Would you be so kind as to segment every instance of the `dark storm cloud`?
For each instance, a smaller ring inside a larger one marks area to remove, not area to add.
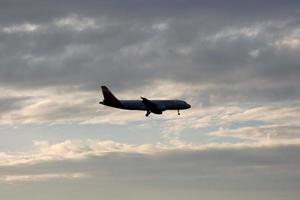
[[[225,3],[221,1],[140,1],[134,0],[114,1],[87,1],[83,4],[79,1],[63,1],[58,3],[50,1],[10,1],[2,2],[0,16],[1,37],[0,48],[0,82],[7,87],[22,88],[64,86],[77,85],[85,89],[96,89],[100,82],[111,85],[117,90],[138,87],[160,79],[200,84],[214,84],[217,89],[208,92],[212,93],[223,88],[234,88],[228,93],[236,93],[237,99],[246,99],[250,95],[252,101],[297,99],[299,95],[299,87],[300,61],[298,57],[300,50],[299,45],[291,48],[289,42],[299,38],[299,2],[295,1],[282,2],[276,1],[252,2],[231,1]],[[261,88],[262,83],[268,87]],[[219,92],[217,95],[225,96]]]

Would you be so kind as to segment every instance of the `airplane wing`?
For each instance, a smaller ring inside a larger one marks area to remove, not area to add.
[[[142,97],[141,96],[142,101],[147,109],[152,112],[156,114],[160,114],[163,112],[159,109],[158,105],[157,105],[151,101],[146,98]]]

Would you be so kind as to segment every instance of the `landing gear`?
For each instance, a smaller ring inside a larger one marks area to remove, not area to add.
[[[177,112],[178,110],[178,115],[180,115],[180,111],[178,109]]]
[[[148,110],[147,111],[145,115],[147,118],[149,116],[151,112]]]

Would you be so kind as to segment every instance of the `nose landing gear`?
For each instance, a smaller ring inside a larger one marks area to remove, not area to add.
[[[147,118],[149,116],[151,112],[148,110],[147,111],[145,115]]]
[[[178,115],[180,115],[180,111],[178,109],[177,112],[178,110]]]

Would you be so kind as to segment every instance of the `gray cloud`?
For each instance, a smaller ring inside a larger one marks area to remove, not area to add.
[[[143,195],[144,199],[152,199],[159,192],[160,197],[171,199],[178,195],[190,199],[197,199],[201,196],[219,200],[220,195],[234,199],[250,199],[254,197],[262,199],[281,199],[281,195],[288,194],[285,199],[295,199],[298,194],[299,176],[299,146],[281,146],[281,147],[245,149],[224,149],[220,150],[212,149],[204,151],[184,151],[178,150],[152,155],[125,153],[114,153],[103,156],[94,156],[85,160],[71,161],[52,161],[35,165],[2,167],[0,169],[1,176],[24,178],[24,174],[31,174],[24,183],[20,179],[18,184],[9,186],[3,183],[0,191],[1,195],[9,197],[14,195],[15,199],[27,199],[32,197],[32,187],[36,196],[43,195],[49,198],[59,198],[70,197],[69,186],[73,189],[79,186],[80,192],[72,199],[81,199],[88,193],[93,200],[100,196],[115,199],[116,187],[124,199],[140,199]],[[72,176],[76,174],[89,174],[82,179],[78,178],[71,181],[63,180],[68,175]],[[34,178],[44,178],[50,176],[56,179],[50,178],[36,184]],[[11,193],[12,189],[18,189],[19,193],[15,195]],[[10,187],[10,191],[4,188]]]
[[[28,100],[31,98],[27,97],[2,97],[4,98],[0,98],[0,116],[8,111],[12,111],[17,110],[21,108],[26,105],[28,105]]]
[[[85,88],[95,89],[99,82],[108,83],[116,88],[123,87],[134,87],[144,85],[156,79],[167,79],[178,81],[215,84],[236,85],[252,82],[265,82],[270,85],[278,82],[284,84],[274,88],[275,92],[266,88],[266,96],[276,100],[277,93],[284,95],[285,87],[292,88],[298,95],[299,58],[298,60],[299,48],[277,47],[275,43],[279,44],[283,39],[299,29],[298,16],[293,14],[297,11],[297,2],[290,2],[283,4],[275,2],[259,2],[259,8],[255,8],[257,2],[243,3],[236,1],[230,3],[198,1],[175,1],[171,3],[164,1],[141,2],[137,1],[126,1],[121,3],[117,1],[103,2],[96,2],[90,1],[83,5],[79,2],[71,2],[65,1],[60,3],[44,2],[36,2],[32,5],[27,2],[18,3],[18,7],[13,3],[7,3],[2,7],[2,27],[7,28],[28,23],[40,27],[33,31],[10,33],[2,32],[1,83],[21,87],[42,87],[60,85],[79,85]],[[56,22],[65,19],[69,20],[69,24],[64,22],[62,26],[57,26]],[[160,24],[166,24],[165,29],[154,28]],[[259,86],[253,86],[252,90],[260,90]],[[80,24],[84,27],[78,32]],[[262,96],[253,92],[253,96]],[[242,86],[240,93],[244,95]],[[297,39],[298,35],[292,36]],[[250,11],[254,6],[255,10]],[[83,26],[90,23],[90,26]],[[219,37],[214,39],[214,35]]]
[[[299,78],[300,28],[297,2],[288,2],[284,4],[277,2],[261,2],[259,8],[255,7],[257,1],[245,3],[235,1],[231,3],[198,1],[173,1],[172,3],[165,1],[140,2],[135,0],[122,2],[114,1],[89,1],[83,5],[80,1],[55,3],[48,1],[31,3],[26,1],[17,3],[9,1],[1,5],[0,20],[0,87],[14,92],[12,96],[2,93],[2,99],[15,98],[16,94],[30,94],[30,103],[23,101],[3,101],[0,108],[5,113],[1,123],[71,122],[114,123],[121,121],[121,123],[138,120],[139,115],[120,117],[118,111],[113,114],[105,111],[97,112],[98,92],[100,83],[110,85],[116,93],[135,91],[129,98],[138,98],[137,92],[156,96],[171,93],[158,86],[163,80],[171,85],[177,83],[185,85],[170,89],[179,96],[186,98],[193,103],[193,109],[198,109],[187,118],[197,125],[188,124],[182,127],[195,127],[223,125],[225,123],[215,123],[216,119],[228,118],[222,106],[233,105],[246,112],[249,107],[257,107],[261,104],[270,105],[272,116],[278,116],[279,109],[272,107],[274,103],[283,108],[298,110],[300,91]],[[210,106],[215,107],[214,111],[219,112],[220,118],[203,118],[200,110]],[[282,125],[280,120],[269,118],[260,114],[245,119],[255,120],[260,116],[262,123]],[[295,115],[284,118],[285,126],[295,125]],[[172,118],[164,118],[172,122]],[[178,129],[182,130],[180,122]],[[290,105],[296,102],[295,106]]]
[[[85,123],[99,123],[107,125],[137,122],[132,129],[145,125],[142,113],[131,113],[99,107],[99,84],[108,84],[120,98],[137,98],[141,95],[157,98],[183,98],[192,103],[192,107],[179,118],[172,113],[161,116],[151,116],[149,125],[142,129],[153,133],[153,128],[162,132],[156,144],[128,144],[109,141],[75,141],[71,139],[61,143],[35,142],[36,151],[22,152],[0,152],[0,196],[9,199],[32,199],[33,191],[38,199],[97,199],[101,196],[108,199],[187,199],[206,199],[220,199],[220,196],[230,199],[296,199],[299,195],[299,149],[300,41],[299,1],[225,1],[183,1],[141,0],[81,1],[1,1],[0,10],[0,124],[37,123]],[[179,140],[191,137],[191,143]],[[202,144],[195,143],[198,136]],[[52,137],[53,141],[61,137]]]

